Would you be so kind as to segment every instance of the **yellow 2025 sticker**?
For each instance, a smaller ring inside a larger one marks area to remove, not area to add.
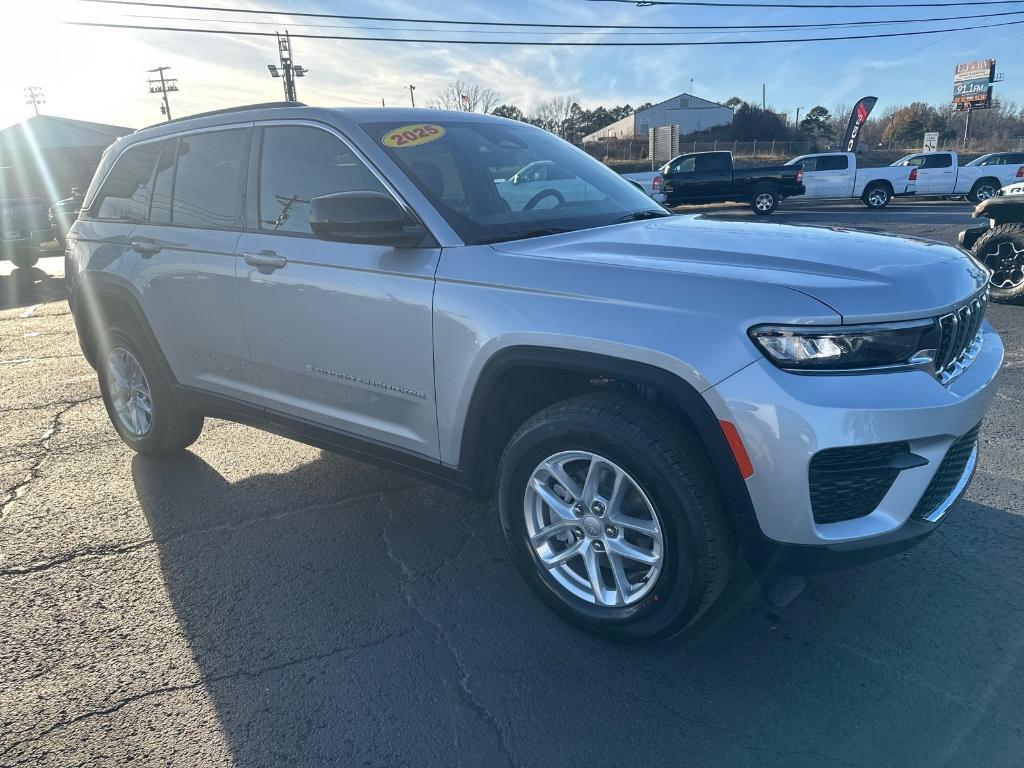
[[[441,138],[446,130],[441,126],[429,124],[414,124],[400,127],[387,132],[382,139],[384,146],[396,148],[403,148],[421,145]]]

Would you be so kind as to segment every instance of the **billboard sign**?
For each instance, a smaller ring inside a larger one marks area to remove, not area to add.
[[[991,84],[995,79],[995,60],[990,59],[964,63],[956,66],[954,77],[954,88],[953,101],[958,109],[973,109],[991,106]]]

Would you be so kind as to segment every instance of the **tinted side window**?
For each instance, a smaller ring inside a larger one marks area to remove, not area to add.
[[[174,224],[186,226],[229,229],[238,228],[241,207],[239,185],[245,141],[244,128],[182,136],[179,142],[177,154],[177,170],[175,176],[171,219]]]
[[[994,156],[985,161],[980,165],[1017,165],[1024,164],[1024,153],[1007,153]]]
[[[159,150],[159,143],[149,143],[128,148],[117,160],[91,206],[91,212],[96,218],[134,222],[146,221],[150,187],[150,180]]]
[[[719,154],[710,154],[706,155],[698,155],[695,159],[695,169],[699,172],[717,172],[729,170],[729,163],[728,156]]]
[[[849,166],[849,158],[844,155],[830,155],[818,157],[817,170],[822,171],[847,170]]]
[[[281,126],[264,128],[259,181],[259,225],[261,229],[285,232],[312,233],[309,223],[310,201],[316,197],[346,191],[387,191],[357,156],[338,138],[321,129],[301,126]]]
[[[925,168],[947,168],[952,166],[952,156],[948,154],[940,154],[938,155],[932,155],[927,157],[923,166]]]
[[[688,172],[692,172],[695,167],[695,157],[691,155],[680,159],[672,163],[669,167],[668,172],[671,174]]]
[[[152,187],[152,194],[150,210],[150,221],[159,224],[171,223],[171,201],[173,188],[175,165],[175,154],[177,150],[178,139],[174,138],[160,143],[161,153],[157,164]]]
[[[925,162],[927,158],[924,156],[915,156],[906,160],[902,165],[906,166],[915,167],[925,167]]]

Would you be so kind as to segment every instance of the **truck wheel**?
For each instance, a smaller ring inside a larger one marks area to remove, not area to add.
[[[115,328],[106,332],[101,343],[98,372],[102,398],[112,424],[123,441],[138,453],[160,456],[179,452],[197,440],[203,427],[203,417],[184,410],[173,393],[156,355],[146,342],[126,330]]]
[[[755,214],[760,215],[768,215],[774,212],[778,206],[780,199],[776,188],[768,186],[762,186],[753,190],[750,202],[751,207]]]
[[[990,281],[990,296],[995,301],[1006,302],[1013,301],[1024,295],[1024,224],[1004,224],[988,230],[974,244],[973,253],[992,273]]]
[[[16,267],[26,269],[33,267],[38,262],[39,256],[38,251],[32,250],[20,250],[11,255],[10,260]]]
[[[868,208],[875,209],[882,209],[886,207],[891,200],[892,194],[890,188],[885,183],[879,182],[872,182],[866,188],[862,196],[862,201]]]
[[[995,196],[999,189],[999,183],[992,179],[981,179],[975,183],[967,197],[970,202],[977,203]]]
[[[731,572],[736,547],[705,456],[690,435],[654,407],[621,395],[589,394],[568,399],[534,415],[511,438],[500,462],[498,500],[504,532],[515,562],[528,584],[555,613],[586,631],[622,640],[642,641],[668,637],[694,623],[720,595]]]

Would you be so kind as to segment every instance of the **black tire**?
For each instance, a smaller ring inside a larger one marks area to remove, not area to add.
[[[967,197],[969,201],[976,204],[985,199],[995,196],[1000,187],[998,180],[989,178],[984,179],[980,179],[975,183]]]
[[[549,188],[536,193],[525,205],[523,210],[531,210],[537,206],[540,201],[548,197],[553,197],[556,201],[556,208],[565,204],[564,196],[557,190]]]
[[[531,417],[510,440],[500,462],[498,498],[504,532],[515,562],[527,583],[556,614],[586,631],[617,640],[642,641],[666,638],[693,624],[719,597],[731,574],[735,550],[734,537],[716,488],[710,480],[711,468],[695,437],[655,407],[625,396],[610,394],[587,394],[560,402]],[[556,581],[530,544],[524,509],[527,484],[540,463],[560,452],[569,450],[590,451],[618,465],[634,479],[657,511],[663,530],[662,566],[653,587],[639,601],[619,607],[598,606],[571,593]]]
[[[110,328],[103,334],[97,362],[98,377],[103,401],[114,429],[125,443],[137,453],[154,456],[165,456],[180,452],[196,441],[201,433],[204,422],[203,416],[186,411],[175,396],[167,380],[161,361],[140,334],[129,328]],[[117,349],[127,350],[138,362],[149,386],[152,414],[148,430],[142,435],[134,435],[118,415],[112,396],[110,354]]]
[[[865,189],[862,195],[862,202],[869,208],[875,210],[879,210],[888,206],[892,198],[892,190],[890,186],[883,182],[871,182]]]
[[[1024,224],[1002,224],[990,229],[981,235],[975,243],[972,252],[978,260],[993,272],[990,284],[990,297],[996,302],[1013,302],[1024,296]]]
[[[769,215],[776,210],[781,200],[778,188],[768,184],[755,187],[752,191],[750,201],[750,207],[756,215],[764,216]],[[770,197],[770,205],[765,203]]]
[[[30,250],[26,249],[17,251],[10,256],[11,262],[18,268],[27,269],[35,266],[39,259],[39,254],[37,250]]]

